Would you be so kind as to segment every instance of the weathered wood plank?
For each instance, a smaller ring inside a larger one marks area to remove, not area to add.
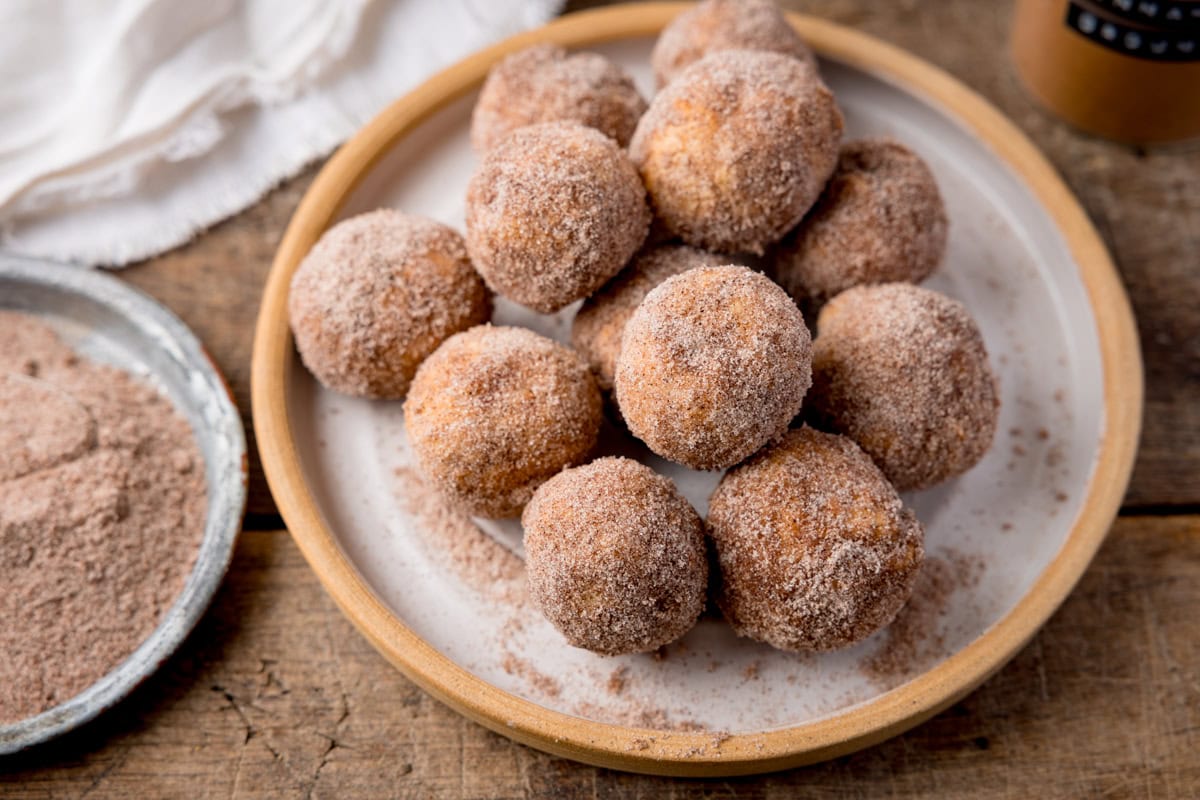
[[[983,688],[937,718],[898,739],[835,762],[773,776],[723,781],[669,781],[590,768],[540,754],[470,724],[404,679],[368,646],[328,599],[287,534],[280,532],[245,533],[228,580],[207,617],[177,656],[125,703],[86,729],[41,750],[0,763],[0,798],[86,796],[123,799],[131,796],[265,798],[285,796],[422,798],[555,797],[837,797],[1200,797],[1200,623],[1192,611],[1200,605],[1200,517],[1123,517],[1073,596],[1029,647]]]

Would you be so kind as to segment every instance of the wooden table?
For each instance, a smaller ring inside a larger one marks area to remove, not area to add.
[[[379,657],[332,605],[282,527],[254,459],[250,509],[231,572],[206,617],[178,654],[128,700],[84,730],[0,764],[0,798],[81,797],[563,797],[1154,797],[1200,797],[1200,313],[1200,149],[1148,151],[1125,148],[1080,135],[1038,109],[1024,95],[1004,54],[1010,4],[981,0],[875,2],[871,0],[807,0],[803,10],[853,26],[910,49],[957,75],[1002,108],[1043,148],[1081,198],[1116,256],[1138,314],[1147,368],[1147,409],[1142,449],[1120,520],[1076,591],[1029,647],[979,691],[916,730],[872,749],[822,765],[764,777],[722,781],[665,780],[594,769],[535,752],[469,723],[417,689]],[[315,172],[310,168],[252,208],[185,247],[121,274],[174,309],[204,340],[232,385],[240,407],[249,420],[249,349],[261,286],[286,221]]]

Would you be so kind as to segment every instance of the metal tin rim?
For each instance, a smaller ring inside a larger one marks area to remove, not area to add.
[[[0,254],[0,281],[14,281],[43,287],[49,291],[82,296],[132,324],[141,334],[189,373],[189,389],[204,401],[205,428],[192,427],[197,440],[212,439],[215,445],[205,449],[208,500],[205,529],[196,561],[181,592],[147,639],[119,665],[78,695],[38,715],[0,727],[0,757],[43,743],[82,725],[121,701],[165,662],[186,639],[207,608],[227,571],[245,511],[247,492],[246,440],[243,425],[227,384],[199,340],[177,316],[149,296],[110,275],[96,270]]]

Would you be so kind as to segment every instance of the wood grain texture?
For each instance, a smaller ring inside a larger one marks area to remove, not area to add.
[[[755,779],[684,781],[621,774],[575,764],[522,747],[466,721],[405,680],[351,627],[326,596],[289,537],[281,531],[244,534],[228,581],[205,620],[176,657],[127,701],[91,726],[41,750],[0,761],[0,799],[86,796],[92,798],[165,797],[623,798],[944,797],[968,798],[1200,797],[1200,624],[1192,610],[1200,605],[1200,517],[1123,517],[1075,593],[1029,647],[980,690],[928,723],[890,742],[829,763]]]

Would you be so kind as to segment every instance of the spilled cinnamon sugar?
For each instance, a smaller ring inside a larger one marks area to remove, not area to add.
[[[977,587],[984,569],[982,560],[951,549],[946,549],[926,559],[909,602],[886,630],[883,642],[879,649],[861,663],[861,672],[874,683],[889,687],[929,668],[950,654],[945,638],[938,632],[943,619],[950,614],[954,602],[962,602],[956,593]]]

